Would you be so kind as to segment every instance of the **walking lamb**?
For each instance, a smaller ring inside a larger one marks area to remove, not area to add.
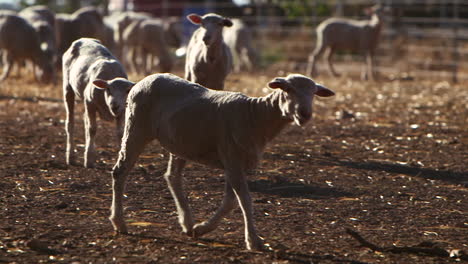
[[[118,160],[113,169],[113,196],[110,219],[115,230],[122,233],[127,232],[123,210],[123,195],[127,176],[145,147],[150,141],[157,139],[163,147],[171,153],[165,178],[176,204],[180,224],[184,233],[191,236],[197,237],[214,230],[222,218],[235,207],[236,197],[244,215],[246,245],[248,249],[261,250],[263,243],[258,235],[254,225],[252,204],[247,184],[247,170],[255,168],[261,157],[266,144],[270,141],[285,127],[292,122],[302,126],[312,118],[312,102],[315,95],[328,97],[334,95],[334,92],[302,75],[293,74],[283,78],[277,77],[267,85],[276,90],[266,96],[255,98],[246,96],[240,93],[212,90],[170,74],[155,74],[146,77],[132,88],[127,101],[125,128]],[[186,195],[183,193],[182,172],[187,160],[197,162],[213,168],[223,169],[225,173],[225,191],[222,204],[210,220],[195,225]]]
[[[98,112],[102,119],[110,121],[116,120],[116,132],[119,144],[123,133],[124,120],[125,114],[125,104],[128,93],[134,83],[127,80],[127,75],[123,67],[117,59],[98,40],[89,38],[82,38],[73,42],[69,49],[63,54],[63,87],[64,101],[67,115],[66,120],[66,132],[67,136],[66,159],[67,164],[73,164],[75,160],[74,147],[74,110],[75,96],[83,100],[85,108],[84,118],[86,143],[85,148],[84,163],[85,167],[94,167],[96,157],[95,144],[95,137],[97,128],[96,121],[96,115]]]

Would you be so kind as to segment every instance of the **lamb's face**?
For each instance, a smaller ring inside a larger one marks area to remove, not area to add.
[[[222,34],[223,28],[232,26],[232,21],[219,15],[210,13],[201,17],[195,14],[192,14],[187,17],[191,22],[202,27],[203,35],[202,39],[205,45],[208,46],[212,45],[217,42],[221,41],[223,37]]]
[[[96,80],[92,83],[99,89],[104,89],[105,93],[104,97],[105,97],[106,104],[112,115],[115,117],[121,116],[125,113],[126,101],[129,92],[131,88],[135,83],[131,82],[124,78],[119,77],[112,80],[107,81],[101,80]]]
[[[276,78],[269,83],[269,87],[282,89],[286,94],[286,100],[281,107],[284,115],[294,121],[297,125],[302,126],[310,120],[312,116],[313,99],[315,95],[326,97],[334,95],[334,92],[319,84],[317,84],[311,79],[305,76],[298,74],[292,74],[284,78]]]

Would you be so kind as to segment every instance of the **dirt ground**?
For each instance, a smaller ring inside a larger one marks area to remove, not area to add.
[[[263,159],[257,170],[251,172],[249,185],[252,193],[257,227],[268,246],[265,252],[250,252],[245,250],[241,210],[237,209],[222,221],[218,229],[199,239],[184,236],[177,222],[175,206],[162,175],[166,167],[168,153],[155,142],[148,147],[131,173],[125,198],[126,214],[130,234],[115,236],[108,218],[111,199],[111,169],[116,159],[117,147],[112,124],[99,120],[97,147],[99,152],[97,169],[65,165],[64,107],[61,98],[61,85],[39,85],[27,77],[13,77],[0,85],[0,263],[359,263],[455,263],[463,260],[468,247],[468,83],[452,84],[448,82],[429,80],[366,82],[346,77],[335,79],[322,75],[317,80],[337,92],[336,97],[315,99],[314,120],[302,128],[292,125],[283,131],[267,148]],[[223,189],[222,172],[191,163],[185,169],[185,184],[197,222],[209,218],[221,201]],[[251,74],[232,74],[227,83],[227,88],[256,96],[265,94],[267,81],[282,73],[269,72]],[[76,141],[79,161],[82,165],[84,137],[81,104],[77,109]],[[346,232],[351,229],[373,245],[366,246]],[[395,252],[404,247],[417,253]]]

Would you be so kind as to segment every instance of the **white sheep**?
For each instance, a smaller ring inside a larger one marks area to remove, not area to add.
[[[374,62],[374,55],[378,42],[383,22],[383,8],[377,5],[366,10],[371,16],[371,20],[356,20],[341,18],[330,18],[324,21],[317,27],[316,32],[317,37],[316,46],[312,54],[310,55],[307,70],[307,74],[314,76],[316,73],[316,62],[327,48],[329,50],[327,59],[329,70],[335,77],[340,75],[335,71],[331,62],[332,57],[335,51],[340,50],[347,50],[365,53],[367,65],[366,70],[363,71],[362,78],[365,79],[370,78],[375,79]]]
[[[139,20],[134,21],[124,30],[122,38],[125,48],[128,49],[129,64],[135,72],[141,72],[149,75],[153,68],[154,57],[158,58],[161,73],[162,72],[168,72],[172,70],[173,63],[172,55],[170,53],[168,45],[165,39],[164,27],[159,20],[149,19]],[[137,62],[137,54],[141,59],[141,68]],[[148,58],[150,62],[148,67]]]
[[[55,16],[54,12],[50,10],[47,6],[39,5],[28,7],[22,10],[18,14],[30,23],[35,28],[38,33],[41,43],[44,43],[44,49],[49,51],[53,56],[55,53]]]
[[[256,98],[233,92],[212,90],[170,74],[155,74],[146,77],[135,85],[128,96],[124,134],[118,160],[113,169],[113,196],[110,219],[116,232],[127,233],[127,228],[124,220],[122,199],[128,173],[132,168],[146,145],[156,138],[163,147],[171,153],[167,170],[164,176],[177,206],[179,222],[185,234],[197,237],[213,230],[223,217],[235,207],[236,196],[244,216],[246,245],[248,249],[261,249],[263,245],[256,231],[253,218],[252,204],[247,184],[247,170],[255,168],[261,157],[266,144],[270,141],[287,125],[292,122],[302,126],[311,119],[314,95],[323,96],[333,96],[334,92],[302,75],[292,74],[285,78],[276,78],[268,84],[270,88],[279,88],[266,96]],[[213,168],[223,169],[225,177],[225,191],[222,204],[210,220],[195,225],[186,195],[182,191],[182,172],[187,160],[197,162]]]
[[[151,14],[142,12],[124,11],[126,12],[119,13],[112,16],[113,23],[112,24],[114,31],[114,41],[116,45],[116,49],[117,51],[116,55],[124,62],[124,53],[123,34],[127,27],[135,21],[141,21],[152,18]]]
[[[98,39],[106,45],[105,27],[102,16],[99,12],[97,8],[91,7],[84,7],[79,9],[72,14],[57,14],[55,22],[57,51],[60,59],[64,52],[69,48],[73,41],[85,37]]]
[[[25,8],[17,14],[22,17],[32,25],[36,31],[41,45],[41,49],[46,53],[50,60],[52,60],[53,65],[55,61],[56,52],[55,37],[55,13],[46,6],[42,5],[37,5]],[[51,78],[55,81],[55,72],[53,72],[53,77]]]
[[[84,163],[85,167],[93,167],[96,159],[95,142],[96,128],[96,115],[98,112],[101,118],[109,121],[116,120],[117,137],[120,144],[122,134],[125,116],[125,103],[128,92],[134,84],[127,80],[127,76],[123,67],[117,59],[110,53],[108,49],[95,39],[86,38],[82,38],[73,42],[69,49],[63,54],[63,91],[66,114],[66,121],[65,125],[67,137],[66,154],[66,160],[67,164],[75,164],[74,142],[73,138],[74,134],[74,109],[75,97],[83,100],[85,110],[84,117],[86,142],[85,146]],[[105,81],[101,79],[110,80]]]
[[[49,56],[45,51],[41,49],[39,38],[32,25],[21,17],[9,11],[0,11],[0,48],[3,66],[3,71],[0,77],[0,82],[6,79],[9,75],[13,64],[15,63],[20,64],[26,61],[31,61],[33,64],[34,77],[39,81],[46,83],[50,82],[53,77],[53,66]]]
[[[223,90],[225,79],[232,68],[232,56],[230,50],[224,42],[222,32],[224,27],[228,27],[232,26],[232,21],[216,14],[210,13],[202,17],[195,14],[191,14],[186,17],[194,24],[201,26],[193,34],[187,47],[185,67],[185,78],[190,81],[197,83],[209,88],[217,90]]]
[[[233,56],[234,70],[236,72],[240,72],[242,68],[251,71],[257,66],[258,62],[258,56],[256,51],[253,46],[253,38],[251,29],[240,19],[232,19],[233,25],[232,27],[224,27],[223,34],[224,40],[227,45],[230,49]]]

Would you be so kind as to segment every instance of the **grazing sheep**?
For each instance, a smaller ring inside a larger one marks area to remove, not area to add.
[[[256,50],[253,48],[252,37],[252,32],[248,26],[244,24],[243,20],[237,19],[232,19],[233,26],[224,28],[223,33],[224,40],[227,45],[230,49],[233,55],[234,69],[235,72],[240,72],[243,67],[251,72],[258,63],[258,58]]]
[[[110,121],[115,119],[117,128],[117,137],[120,143],[123,130],[125,111],[125,103],[128,92],[133,85],[130,81],[126,80],[127,76],[123,67],[117,59],[110,53],[108,49],[95,39],[86,38],[82,38],[73,42],[69,49],[63,54],[63,87],[64,101],[67,115],[66,120],[67,148],[66,146],[66,160],[67,164],[71,164],[75,162],[74,157],[74,144],[73,140],[74,128],[74,110],[75,96],[84,101],[85,110],[84,117],[86,142],[85,147],[84,163],[85,167],[93,167],[96,159],[96,153],[94,144],[96,131],[96,113],[99,113],[101,119]],[[104,81],[100,79],[110,80]]]
[[[68,49],[73,41],[83,37],[95,38],[105,42],[105,29],[103,19],[97,8],[91,7],[84,7],[71,14],[56,14],[56,39],[58,56],[61,57],[64,52]]]
[[[167,44],[165,38],[164,30],[162,25],[159,21],[151,19],[147,19],[143,21],[135,21],[126,28],[123,35],[123,43],[129,50],[129,63],[135,72],[142,72],[147,75],[151,72],[153,67],[154,57],[158,58],[161,72],[167,72],[171,71],[173,65],[173,61]],[[141,67],[137,67],[137,54],[141,56],[142,65]],[[148,59],[150,59],[149,68],[147,64]]]
[[[46,6],[40,5],[27,7],[20,12],[19,11],[19,15],[31,24],[37,32],[39,40],[41,44],[41,49],[46,52],[49,58],[53,61],[55,61],[56,52],[55,37],[55,14]],[[55,81],[55,71],[53,77]]]
[[[22,10],[19,15],[29,22],[35,28],[38,33],[41,44],[44,43],[45,47],[43,49],[51,51],[51,55],[55,55],[55,15],[48,7],[39,5],[40,6],[34,6],[28,7]]]
[[[0,77],[0,82],[6,79],[9,75],[11,68],[14,63],[20,64],[26,61],[31,61],[33,64],[34,75],[37,81],[47,83],[51,81],[53,76],[53,68],[51,60],[47,53],[42,50],[37,34],[31,24],[30,24],[24,19],[10,12],[1,11],[0,14],[0,50],[2,55],[3,71]]]
[[[216,14],[210,13],[202,17],[195,14],[191,14],[187,16],[188,20],[197,25],[201,25],[193,34],[189,42],[187,49],[185,67],[185,78],[190,81],[197,83],[209,88],[217,90],[223,90],[225,79],[232,68],[232,56],[228,47],[224,42],[222,32],[224,27],[232,27],[232,21]]]
[[[278,89],[266,96],[255,98],[246,96],[240,93],[212,90],[170,74],[154,74],[143,79],[132,88],[127,101],[125,128],[118,160],[113,169],[113,197],[110,219],[115,230],[123,233],[127,232],[123,214],[122,198],[127,176],[145,147],[150,141],[157,139],[163,147],[171,153],[167,171],[164,175],[176,204],[180,224],[185,234],[197,237],[213,230],[223,217],[235,207],[236,197],[244,215],[246,245],[248,249],[261,249],[263,245],[255,229],[251,199],[248,189],[246,172],[256,166],[260,159],[266,144],[270,141],[287,125],[292,122],[302,126],[311,119],[313,96],[333,96],[334,92],[314,82],[303,75],[293,74],[285,78],[276,78],[268,84],[270,88]],[[225,169],[225,191],[222,204],[210,220],[195,225],[182,185],[182,172],[187,160],[194,161],[213,168]]]
[[[328,47],[329,51],[327,58],[329,70],[334,76],[338,76],[332,65],[331,60],[333,55],[336,50],[348,50],[365,53],[367,64],[367,68],[362,75],[363,79],[371,78],[375,80],[374,61],[374,54],[377,46],[380,33],[382,26],[383,8],[377,5],[366,10],[371,14],[371,20],[355,20],[340,18],[330,18],[322,22],[316,29],[317,37],[316,47],[309,58],[307,73],[313,76],[316,74],[316,61]]]

